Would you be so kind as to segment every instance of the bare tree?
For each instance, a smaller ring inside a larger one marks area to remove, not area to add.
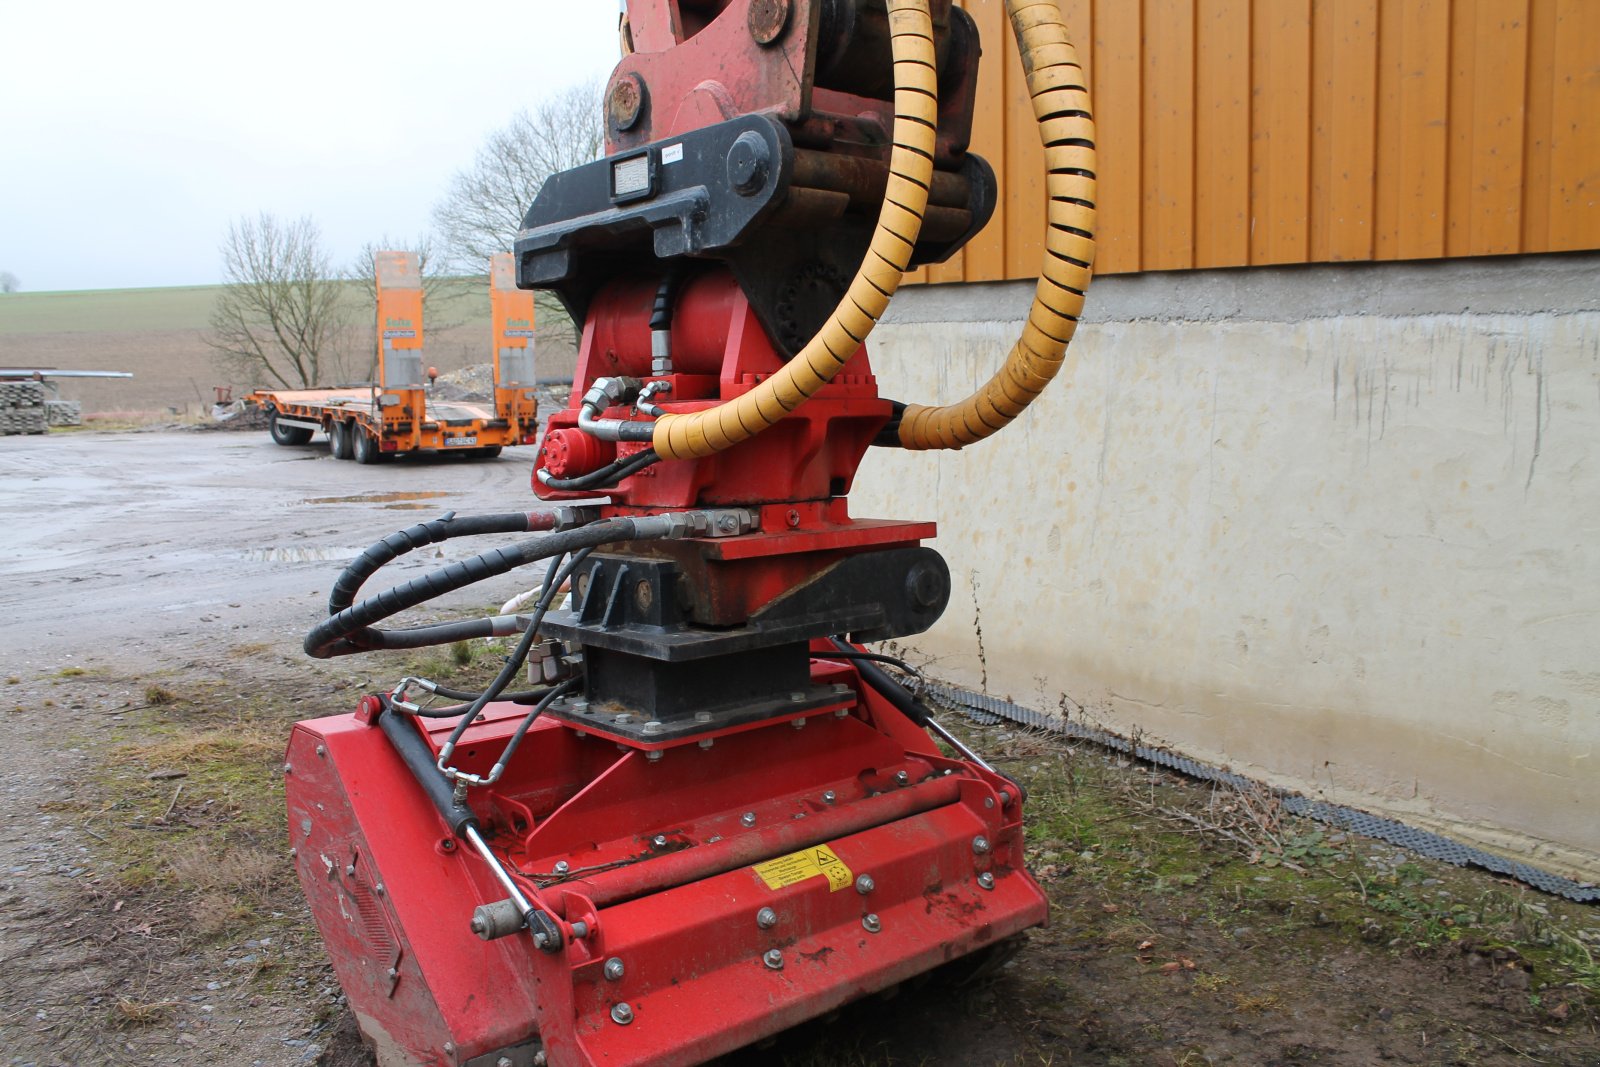
[[[490,254],[510,250],[523,217],[545,181],[552,175],[600,158],[604,142],[600,85],[595,81],[564,90],[530,112],[519,111],[507,126],[489,135],[470,168],[456,173],[446,194],[433,210],[444,252],[459,273],[483,274]]]
[[[230,226],[222,247],[224,287],[213,309],[207,341],[219,363],[230,372],[256,383],[273,383],[288,388],[316,386],[341,372],[341,335],[344,325],[340,282],[330,266],[317,225],[308,217],[285,223],[264,211],[254,219],[242,218]]]
[[[0,294],[5,294],[14,293],[20,290],[21,284],[17,276],[9,271],[0,271]]]

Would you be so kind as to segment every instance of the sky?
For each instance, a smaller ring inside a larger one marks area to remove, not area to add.
[[[590,80],[603,82],[617,60],[617,0],[464,0],[448,3],[276,0],[272,3],[104,2],[47,3],[0,0],[0,269],[18,277],[23,291],[210,285],[220,282],[219,246],[231,221],[265,211],[286,219],[311,215],[336,266],[353,261],[363,242],[413,237],[431,229],[431,209],[490,133],[545,96]]]

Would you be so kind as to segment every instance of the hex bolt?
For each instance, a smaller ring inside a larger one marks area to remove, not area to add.
[[[1001,790],[998,795],[1002,806],[1003,807],[1009,806],[1012,801],[1012,794],[1007,790]]]
[[[807,724],[807,720],[803,718],[798,718],[791,721],[791,726],[796,730],[800,730],[805,728]]]
[[[832,805],[836,802],[837,798],[835,791],[831,790],[827,790],[822,795],[822,801],[826,804]]]
[[[855,888],[858,893],[862,895],[867,895],[874,891],[875,887],[875,881],[870,875],[864,874],[858,877],[855,882]]]
[[[801,691],[794,691],[789,694],[789,700],[792,702],[801,702],[805,700],[806,694]]]
[[[862,918],[862,926],[867,932],[875,934],[881,931],[881,922],[878,915],[874,913],[870,913]]]
[[[620,1002],[612,1007],[610,1014],[613,1021],[620,1025],[629,1025],[634,1019],[634,1014],[630,1005],[624,1002]]]
[[[392,980],[397,979],[399,973],[397,968],[391,967],[386,970],[386,977]]]
[[[292,764],[286,762],[283,766],[283,774],[291,774],[293,769]]]
[[[711,738],[706,738],[698,741],[698,747],[704,750],[708,750],[714,746],[715,740]]]
[[[515,1067],[514,1063],[509,1057],[501,1056],[496,1061],[495,1067]]]
[[[756,824],[756,817],[754,812],[746,812],[740,816],[740,821],[743,826],[747,828],[753,828]]]
[[[985,836],[979,835],[972,840],[972,848],[975,854],[983,855],[989,852],[991,848],[990,842]]]
[[[386,889],[384,884],[380,882],[374,886],[374,893],[379,896],[384,896],[386,892]]]
[[[984,797],[984,807],[987,809],[993,809],[995,806],[995,799],[992,797]]]
[[[569,862],[565,860],[558,860],[554,865],[553,869],[555,874],[564,876],[569,872],[570,868]]]
[[[711,713],[707,711],[700,711],[695,713],[694,720],[697,723],[710,723],[713,717]]]
[[[778,921],[778,916],[775,910],[769,907],[763,907],[758,912],[756,918],[757,926],[761,929],[769,929],[776,925]]]
[[[659,734],[664,731],[664,724],[656,720],[650,720],[645,723],[643,727],[643,732],[650,735]]]
[[[533,1067],[547,1067],[548,1061],[547,1053],[541,1049],[534,1056],[531,1062]]]
[[[617,957],[613,957],[605,961],[603,972],[606,979],[612,981],[619,981],[625,975],[625,967],[623,961]]]
[[[897,785],[904,787],[910,783],[910,776],[906,771],[902,770],[894,774],[894,779]]]
[[[446,1055],[453,1056],[456,1050],[456,1048],[453,1042],[448,1041],[443,1044],[443,1050]]]
[[[665,848],[668,843],[668,838],[664,835],[657,835],[652,838],[652,845],[658,849]]]
[[[319,744],[316,747],[315,751],[318,756],[325,758],[327,753],[326,745]]]
[[[350,864],[345,866],[345,875],[352,878],[356,872],[354,864]]]
[[[776,970],[782,970],[784,966],[784,958],[781,950],[774,948],[766,952],[763,956],[763,962],[769,969]]]
[[[977,883],[979,887],[985,890],[992,890],[995,885],[995,880],[994,876],[991,872],[985,871],[979,874],[977,878]]]
[[[661,760],[663,756],[663,752],[660,750],[652,750],[645,753],[648,762],[657,762]]]
[[[622,725],[628,724],[632,722],[632,715],[627,713],[623,713],[615,716],[613,721],[617,724]]]

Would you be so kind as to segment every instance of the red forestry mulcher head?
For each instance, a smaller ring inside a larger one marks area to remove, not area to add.
[[[501,674],[481,693],[409,677],[347,714],[297,724],[286,764],[289,828],[298,872],[350,1005],[381,1063],[499,1067],[697,1064],[961,957],[996,951],[1047,916],[1046,899],[1022,865],[1022,791],[948,734],[862,644],[925,632],[947,605],[950,578],[929,522],[852,518],[846,503],[854,472],[870,447],[962,448],[1008,425],[1057,373],[1080,311],[1093,255],[1094,153],[1088,94],[1054,0],[1007,0],[1046,151],[1049,229],[1038,294],[1021,338],[990,383],[953,406],[909,406],[880,397],[864,342],[908,269],[950,256],[987,222],[998,194],[992,170],[968,149],[980,49],[972,19],[947,0],[628,0],[621,61],[605,92],[608,157],[549,179],[515,242],[519,286],[553,291],[583,327],[572,405],[550,417],[532,480],[542,510],[437,519],[385,537],[344,569],[306,649],[317,657],[520,634]],[[385,619],[441,594],[532,564],[544,581],[524,609],[481,620],[383,630]],[[363,600],[361,586],[396,556],[452,537],[534,533]]]

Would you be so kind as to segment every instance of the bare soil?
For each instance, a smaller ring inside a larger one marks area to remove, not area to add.
[[[494,462],[424,461],[365,468],[332,460],[323,448],[277,448],[255,433],[65,434],[0,440],[0,503],[7,511],[0,556],[1,718],[9,744],[0,783],[8,818],[0,832],[0,1064],[360,1064],[366,1061],[297,892],[283,842],[279,764],[289,722],[342,710],[410,665],[465,679],[494,661],[481,647],[406,665],[383,657],[313,663],[298,651],[339,565],[364,543],[426,515],[526,505],[528,457],[513,449]],[[1265,796],[1222,792],[1013,727],[965,727],[973,743],[1029,787],[1029,860],[1055,905],[1051,927],[1031,933],[1015,958],[989,975],[950,973],[906,986],[725,1060],[727,1064],[844,1065],[934,1064],[1585,1065],[1600,1064],[1600,915],[1475,871],[1458,870],[1287,818]],[[443,610],[478,610],[516,583],[447,602]],[[430,557],[395,566],[407,578],[445,561]]]

